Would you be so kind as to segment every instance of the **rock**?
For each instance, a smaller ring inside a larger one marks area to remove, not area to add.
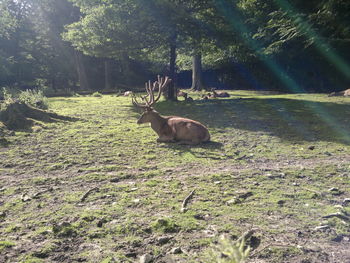
[[[339,190],[339,189],[335,187],[331,187],[331,188],[327,190],[333,195],[341,195],[343,192]]]
[[[328,229],[331,227],[328,225],[320,225],[322,226],[318,226],[313,229],[316,231]]]
[[[182,253],[182,249],[179,247],[175,247],[171,249],[170,253],[173,254],[181,254]]]
[[[126,257],[131,258],[136,258],[137,254],[136,252],[132,251],[128,252],[125,254]]]
[[[27,202],[31,200],[31,199],[27,194],[23,194],[21,197],[21,199],[23,202]]]
[[[314,150],[315,148],[315,146],[313,145],[311,145],[307,148],[310,150]]]
[[[343,240],[344,236],[342,235],[338,235],[332,239],[331,240],[331,241],[336,242],[341,242]]]
[[[344,206],[347,206],[350,202],[350,198],[345,198],[342,202],[343,207]]]
[[[226,202],[228,205],[234,204],[238,204],[242,202],[237,198],[234,198],[229,200]]]
[[[167,243],[171,240],[171,237],[167,236],[161,236],[163,237],[159,237],[157,240],[157,242],[159,245],[163,245]]]
[[[142,263],[150,263],[153,259],[151,255],[149,254],[145,254],[141,256],[139,262]]]
[[[113,178],[109,180],[111,181],[109,182],[116,183],[120,181],[120,179],[118,178]]]
[[[277,200],[277,204],[282,207],[285,203],[287,201],[283,200],[279,200],[278,202]]]

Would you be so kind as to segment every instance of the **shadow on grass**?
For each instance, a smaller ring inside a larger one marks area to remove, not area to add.
[[[26,131],[30,132],[32,127],[38,124],[40,127],[40,122],[44,122],[49,123],[60,121],[76,121],[79,119],[70,117],[64,116],[59,115],[55,113],[35,108],[24,103],[18,102],[14,102],[7,105],[4,110],[0,111],[0,120],[9,130]]]
[[[208,126],[211,131],[229,128],[265,133],[269,135],[278,137],[285,141],[296,142],[307,141],[311,142],[324,141],[346,144],[350,145],[350,104],[342,104],[331,102],[317,102],[293,99],[281,98],[243,98],[237,99],[234,98],[230,99],[226,99],[203,101],[195,101],[191,103],[181,102],[161,102],[157,103],[156,108],[162,115],[175,115],[190,118],[199,121]]]

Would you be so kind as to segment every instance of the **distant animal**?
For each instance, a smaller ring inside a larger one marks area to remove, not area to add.
[[[131,91],[125,91],[124,94],[124,96],[129,96],[133,94],[133,92]]]
[[[213,97],[230,97],[229,93],[222,91],[216,91],[213,87],[211,90],[213,93]]]
[[[186,99],[188,95],[189,94],[183,91],[181,91],[179,90],[177,94],[178,97],[184,97]]]
[[[208,94],[204,94],[201,96],[201,100],[209,100],[210,97],[211,99],[212,95],[211,93],[206,93]]]
[[[328,95],[329,97],[332,96],[350,96],[350,89],[346,89],[348,90],[344,90],[339,92],[333,92]]]
[[[158,75],[158,80],[154,82],[152,87],[150,80],[146,85],[147,95],[141,98],[145,103],[139,103],[137,97],[133,93],[132,103],[139,108],[143,109],[143,113],[137,122],[138,124],[151,123],[151,127],[158,135],[157,142],[175,142],[182,144],[196,145],[210,140],[210,135],[208,130],[204,125],[197,121],[177,116],[161,116],[152,106],[159,100],[163,90],[168,85],[171,80],[167,77],[161,79]],[[158,88],[158,93],[155,97],[154,93]]]

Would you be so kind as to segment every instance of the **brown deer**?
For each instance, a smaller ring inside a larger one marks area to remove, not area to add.
[[[210,139],[210,135],[207,128],[202,124],[194,120],[176,116],[162,116],[151,107],[159,100],[163,90],[171,80],[167,77],[161,79],[158,75],[158,79],[151,87],[151,82],[146,83],[145,87],[147,92],[147,95],[141,98],[145,103],[139,103],[135,95],[133,95],[132,100],[133,104],[139,108],[143,109],[143,113],[137,122],[139,124],[151,122],[151,127],[158,135],[157,142],[177,142],[180,144],[187,144],[194,145],[209,141]],[[158,88],[158,93],[155,97],[154,92]]]
[[[350,89],[346,89],[348,90],[344,90],[339,92],[333,92],[328,95],[329,97],[332,96],[350,96]]]
[[[215,98],[220,97],[230,97],[229,93],[222,91],[218,91],[218,92],[213,88],[210,90],[214,93],[213,94],[211,97]]]

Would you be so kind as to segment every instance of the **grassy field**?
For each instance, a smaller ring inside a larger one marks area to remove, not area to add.
[[[197,120],[208,126],[213,142],[194,147],[174,144],[157,144],[155,134],[148,125],[138,126],[136,122],[140,112],[132,106],[130,98],[113,96],[56,98],[49,99],[50,109],[60,115],[79,118],[75,121],[59,121],[35,126],[32,133],[20,132],[6,138],[10,143],[0,148],[0,262],[104,262],[138,262],[141,255],[149,254],[155,262],[207,262],[206,251],[224,233],[236,237],[253,228],[257,230],[252,238],[249,262],[350,262],[350,203],[345,200],[350,197],[350,98],[328,97],[323,94],[274,94],[234,90],[230,99],[171,103],[159,102],[156,109],[164,115],[179,115]],[[194,190],[186,212],[180,212],[182,201]]]

